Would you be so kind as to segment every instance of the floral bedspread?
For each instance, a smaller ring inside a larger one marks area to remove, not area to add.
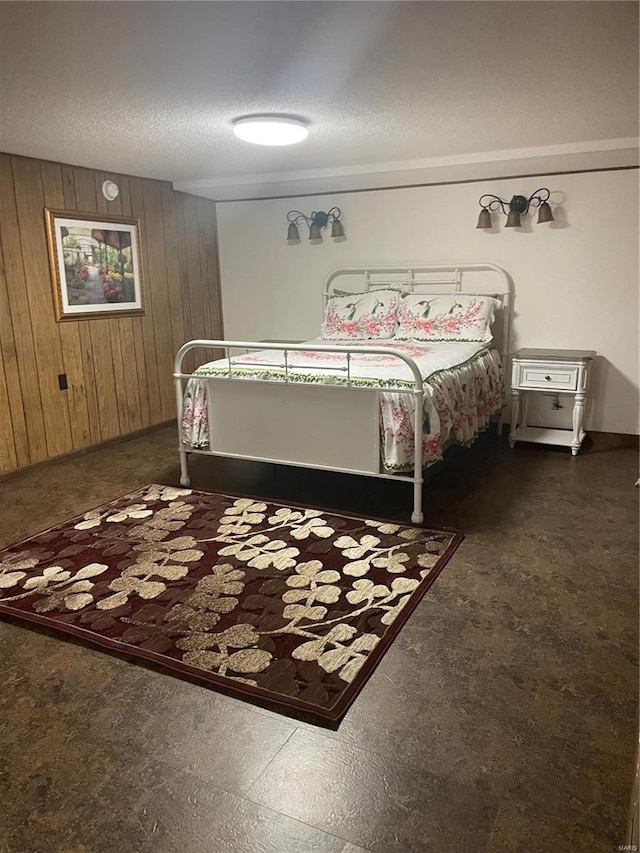
[[[503,370],[499,353],[482,343],[456,342],[401,342],[385,339],[359,342],[363,345],[390,347],[411,357],[417,364],[425,385],[422,441],[424,466],[428,466],[442,459],[444,449],[452,443],[470,445],[504,404]],[[388,472],[404,472],[413,470],[415,400],[413,394],[401,393],[393,389],[413,388],[413,373],[406,363],[389,354],[369,354],[351,355],[347,373],[347,354],[306,351],[288,352],[287,361],[289,381],[329,384],[346,384],[350,375],[351,384],[380,389],[380,425],[382,466]],[[284,378],[285,356],[283,350],[266,350],[220,360],[203,365],[194,372],[202,376],[231,376],[238,378],[278,380]],[[185,392],[183,419],[183,442],[195,448],[204,449],[209,446],[208,416],[209,390],[207,381],[190,379]],[[316,340],[308,344],[337,346],[339,342]]]

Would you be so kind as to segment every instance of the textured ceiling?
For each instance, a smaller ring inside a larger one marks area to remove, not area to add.
[[[638,136],[638,3],[632,2],[17,2],[0,4],[0,150],[36,157],[180,182],[227,183],[267,173],[304,174],[315,169],[323,177],[372,164],[445,158],[466,160],[479,153],[624,139]],[[278,149],[250,146],[231,134],[231,120],[242,114],[267,111],[295,113],[310,120],[310,137],[297,147]]]

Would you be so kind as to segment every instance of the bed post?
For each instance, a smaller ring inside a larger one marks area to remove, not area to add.
[[[182,429],[183,409],[183,398],[182,379],[179,375],[182,371],[182,361],[185,353],[190,347],[190,342],[182,346],[176,356],[174,364],[174,380],[176,396],[177,414],[177,420],[179,443],[180,469],[180,485],[184,487],[190,487],[190,478],[188,472],[188,454],[184,448]]]
[[[501,357],[505,380],[508,374],[509,366],[510,335],[511,303],[511,292],[510,281],[507,277],[507,273],[503,273],[507,286],[502,300],[503,312],[503,323],[501,347]],[[502,436],[506,409],[506,400],[500,412],[499,418],[497,426],[498,436]]]
[[[188,453],[181,448],[179,452],[180,456],[180,469],[181,473],[180,478],[180,486],[187,488],[190,486],[190,478],[188,472]]]
[[[413,486],[414,494],[413,511],[411,517],[412,524],[422,524],[424,520],[424,515],[422,510],[423,462],[423,451],[422,444],[424,409],[424,389],[421,382],[420,387],[416,387],[414,391],[415,402],[414,423],[414,467]]]

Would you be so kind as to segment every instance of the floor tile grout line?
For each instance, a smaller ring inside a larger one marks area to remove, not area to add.
[[[271,758],[252,782],[243,794],[248,799],[250,799],[248,795],[251,790],[271,765],[275,759],[286,746],[299,729],[296,725],[286,739],[273,755]]]
[[[310,734],[326,737],[333,743],[339,744],[345,748],[363,752],[367,754],[375,756],[386,761],[397,761],[396,753],[387,754],[368,747],[325,734],[325,730],[319,727],[317,731],[309,732],[308,729],[297,726],[286,741],[252,783],[245,796],[248,795],[252,788],[266,771],[272,762],[286,745],[294,734],[299,731],[303,734]],[[405,766],[410,767],[420,773],[428,772],[420,764],[414,764],[408,760],[402,762]],[[419,716],[421,710],[417,710],[410,718],[409,725]],[[259,716],[264,716],[261,712],[252,707],[251,712]],[[431,773],[432,776],[441,776],[442,774]],[[453,777],[441,777],[444,778],[455,778]],[[270,712],[269,713],[274,714],[277,712]]]
[[[253,799],[250,795],[252,789],[257,783],[278,755],[287,745],[293,736],[299,731],[303,734],[308,733],[305,729],[300,729],[298,726],[291,734],[286,741],[256,778],[247,791],[242,797],[258,806],[259,806],[315,829],[340,840],[344,840],[345,844],[351,843],[357,846],[361,846],[359,843],[337,836],[323,828],[308,823],[284,811],[267,806],[258,800]],[[372,750],[335,740],[336,739],[330,739],[334,742],[339,744],[343,747],[355,751],[362,751],[378,758],[384,761],[395,760]],[[414,765],[414,768],[422,773],[425,773],[434,779],[456,782],[455,778],[427,771]],[[363,849],[368,853],[367,848]]]
[[[232,796],[245,799],[249,799],[247,793],[263,774],[274,759],[286,745],[297,729],[293,729],[282,744],[268,761],[248,787],[246,792],[237,790],[230,789],[212,781],[196,770],[181,768],[177,768],[160,757],[153,759],[169,770],[188,773],[204,783],[211,788],[219,790]],[[142,755],[141,750],[136,750]]]
[[[343,848],[335,853],[341,853],[345,846],[349,843],[353,843],[346,839],[333,833],[288,814],[284,812],[261,803],[250,796],[251,791],[268,769],[273,762],[297,732],[304,733],[305,730],[296,726],[279,749],[276,752],[251,784],[245,793],[240,796],[250,802],[275,814],[280,815],[301,825],[309,827],[323,833],[328,836],[335,838],[343,843]],[[255,713],[253,709],[250,710]]]
[[[291,815],[284,811],[279,810],[251,798],[248,793],[240,796],[245,800],[267,811],[285,818],[301,825],[322,833],[327,836],[334,838],[341,842],[344,846],[335,853],[341,853],[347,844],[356,844],[356,846],[360,846],[359,844],[336,834],[318,826]],[[258,780],[257,778],[254,783],[250,786],[249,791]]]
[[[185,767],[177,768],[168,762],[161,756],[155,756],[152,760],[166,769],[174,772],[178,771],[192,776],[197,780],[203,783],[213,791],[217,790],[236,798],[243,799],[249,799],[244,792],[234,790],[214,782],[196,770],[184,768]],[[295,727],[288,735],[286,739],[262,769],[246,791],[248,791],[271,763],[271,762],[286,744],[297,730]],[[147,756],[139,746],[129,746],[130,751],[136,754],[143,759]],[[102,739],[98,734],[99,744],[105,750],[112,745],[109,739]]]
[[[356,843],[327,830],[299,819],[277,809],[254,800],[244,794],[243,799],[273,814],[278,815],[294,822],[300,825],[317,831],[329,837],[334,838],[342,843],[343,847],[335,853],[341,853],[346,845]]]
[[[324,730],[310,732],[306,729],[295,726],[280,746],[251,783],[245,792],[230,789],[218,784],[213,783],[197,771],[191,770],[185,771],[200,780],[212,789],[216,789],[235,797],[246,799],[255,804],[265,808],[269,807],[251,798],[248,793],[260,779],[274,760],[287,745],[296,732],[320,736],[324,736]],[[344,748],[357,752],[360,751],[386,761],[393,761],[397,760],[394,755],[387,755],[378,751],[346,741],[342,741],[336,738],[328,738],[333,742],[339,744]],[[426,773],[431,776],[452,781],[456,781],[455,777],[427,770],[423,767],[412,763],[413,768],[420,774]],[[174,765],[169,764],[160,757],[155,757],[156,761],[171,770],[175,770]],[[254,707],[247,704],[244,710],[263,717]],[[270,809],[293,820],[299,820],[288,813],[274,809]],[[109,740],[100,739],[100,743],[105,748],[109,746]],[[136,751],[140,756],[145,755],[136,747]],[[412,721],[419,714],[418,710],[411,718]],[[314,827],[330,835],[326,830]]]
[[[247,795],[248,792],[263,774],[271,763],[299,729],[295,726],[289,734],[284,742],[260,772],[245,793],[230,789],[215,783],[201,775],[197,771],[181,769],[181,772],[185,773],[204,783],[212,793],[217,791],[239,800],[245,800],[265,811],[314,830],[326,836],[334,838],[342,843],[342,847],[334,853],[341,853],[347,843],[354,843],[340,836],[314,825],[253,799]],[[156,756],[153,760],[167,769],[173,771],[177,770],[174,766],[169,764],[160,757]],[[137,747],[129,748],[143,759],[146,754]],[[104,748],[109,746],[108,740],[103,740],[100,745]],[[148,849],[145,844],[144,849]]]

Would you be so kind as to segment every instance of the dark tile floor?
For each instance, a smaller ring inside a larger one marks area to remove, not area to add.
[[[632,449],[587,449],[575,459],[561,450],[521,445],[512,450],[488,433],[469,451],[456,451],[426,487],[426,524],[460,527],[468,537],[408,622],[336,732],[323,730],[222,696],[178,678],[15,624],[0,622],[0,853],[236,853],[497,852],[610,853],[623,843],[636,733],[637,665],[637,453]],[[0,544],[8,544],[149,482],[178,483],[174,429],[164,427],[151,435],[19,474],[0,484]],[[411,488],[401,484],[200,458],[193,461],[193,488],[250,493],[387,517],[408,518]]]

